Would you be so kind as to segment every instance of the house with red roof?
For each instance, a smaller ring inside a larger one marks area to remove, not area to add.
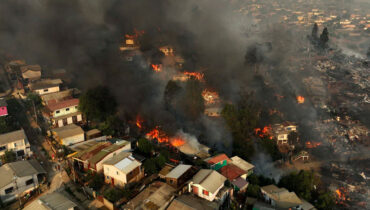
[[[6,116],[8,115],[7,106],[6,100],[2,98],[0,98],[0,117],[2,116]]]
[[[244,191],[247,189],[248,183],[243,177],[246,177],[247,172],[244,170],[233,164],[230,164],[223,167],[218,170],[222,175],[228,179],[233,186],[235,191]]]
[[[53,103],[48,103],[45,109],[43,114],[45,119],[51,123],[53,127],[62,127],[69,124],[82,122],[82,114],[78,110],[79,99],[73,98],[72,99],[68,99],[61,101]]]
[[[209,163],[210,168],[214,170],[218,170],[223,167],[227,165],[227,164],[231,162],[231,161],[226,154],[220,154],[206,159],[204,160],[208,165]]]

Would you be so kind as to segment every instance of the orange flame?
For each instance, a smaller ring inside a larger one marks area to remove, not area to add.
[[[212,104],[216,103],[219,99],[219,96],[217,92],[215,91],[213,91],[206,89],[202,91],[202,96],[206,103],[207,104]]]
[[[138,115],[136,119],[136,126],[141,129],[142,127],[143,119],[140,119],[142,118]]]
[[[177,137],[175,138],[171,138],[170,142],[172,146],[177,147],[181,146],[185,144],[185,141],[182,139]]]
[[[315,148],[321,145],[323,143],[319,142],[317,142],[311,141],[313,142],[308,141],[305,143],[306,147],[306,148],[313,149],[311,148]]]
[[[156,72],[160,72],[161,71],[160,64],[151,64],[152,69]]]
[[[147,138],[153,139],[157,139],[159,143],[164,143],[168,142],[169,139],[167,135],[158,128],[158,125],[157,127],[148,133],[146,134]]]
[[[143,30],[137,30],[135,27],[134,30],[134,34],[126,34],[125,37],[127,39],[134,39],[138,38],[138,37],[143,35],[144,33],[145,35],[145,31]]]
[[[254,129],[255,133],[255,135],[256,135],[262,138],[266,137],[270,137],[268,138],[271,139],[274,137],[270,136],[271,130],[271,125],[268,126],[264,126],[261,130],[261,128],[256,128]]]
[[[305,98],[302,96],[297,96],[297,99],[296,97],[298,104],[303,104],[305,102]]]
[[[337,195],[340,204],[343,204],[343,200],[344,201],[350,200],[350,199],[346,197],[346,193],[347,193],[346,189],[343,187],[338,188],[336,191],[335,191]]]
[[[201,81],[203,81],[204,75],[203,73],[195,72],[185,72],[183,73],[189,77],[193,77],[198,80]]]

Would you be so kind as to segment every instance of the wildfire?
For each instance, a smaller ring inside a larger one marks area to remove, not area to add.
[[[156,72],[160,72],[161,70],[161,65],[159,64],[151,64],[151,66],[155,73]]]
[[[266,126],[261,129],[262,128],[256,128],[254,129],[255,133],[255,135],[256,135],[262,138],[266,137],[270,137],[268,138],[271,139],[274,137],[270,136],[271,130],[271,125],[268,126]]]
[[[181,146],[185,144],[185,141],[183,139],[176,137],[175,138],[171,138],[170,142],[172,146],[177,147]]]
[[[157,127],[148,133],[146,134],[147,138],[153,139],[157,139],[159,143],[164,143],[168,142],[169,139],[167,135],[162,131],[158,128],[158,125]]]
[[[305,98],[302,96],[297,96],[297,99],[296,97],[298,104],[303,104],[305,102]]]
[[[126,34],[125,37],[127,39],[134,39],[138,38],[138,37],[143,35],[144,33],[145,35],[145,31],[144,30],[140,30],[134,29],[134,34]]]
[[[141,129],[142,127],[143,119],[140,119],[142,118],[138,115],[136,119],[136,126]]]
[[[206,89],[202,91],[202,96],[206,103],[207,104],[212,104],[217,103],[218,99],[219,101],[219,96],[217,92],[208,90],[209,89]]]
[[[323,143],[319,142],[317,142],[311,141],[313,142],[308,141],[305,143],[306,147],[307,148],[312,149],[310,148],[315,148],[321,145]]]
[[[336,191],[335,191],[337,195],[337,197],[339,201],[339,203],[337,200],[337,203],[344,204],[344,201],[350,200],[350,199],[346,197],[347,190],[343,187],[338,188]]]
[[[195,72],[184,72],[184,76],[185,75],[189,77],[193,77],[200,81],[203,81],[204,75],[203,73]]]

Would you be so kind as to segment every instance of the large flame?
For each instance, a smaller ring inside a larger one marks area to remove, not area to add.
[[[338,202],[337,200],[337,203],[344,204],[344,200],[345,201],[351,200],[350,199],[346,197],[347,190],[343,187],[339,187],[341,188],[336,189],[337,198],[339,199],[336,199],[340,201]]]
[[[161,67],[160,64],[151,64],[151,66],[154,72],[160,72],[161,71]]]
[[[296,100],[297,98],[297,101],[298,104],[303,104],[305,102],[305,98],[302,96],[297,96]]]
[[[168,142],[169,139],[167,135],[162,131],[158,128],[158,125],[157,127],[153,129],[153,130],[146,134],[147,138],[152,139],[157,139],[157,141],[161,143],[165,143]]]
[[[206,89],[202,91],[202,96],[205,101],[206,104],[213,104],[218,102],[219,100],[219,96],[217,92],[215,91],[213,91]]]
[[[177,147],[181,146],[185,144],[185,140],[182,139],[178,137],[173,137],[175,138],[171,138],[170,141],[171,145],[175,147]]]
[[[265,126],[261,129],[262,128],[256,128],[254,129],[255,133],[255,135],[256,135],[262,138],[266,137],[270,137],[268,138],[271,139],[274,137],[270,136],[271,132],[271,125],[267,125],[269,126]]]
[[[204,78],[204,74],[203,73],[195,72],[184,72],[184,75],[187,75],[189,77],[193,77],[198,80],[200,81],[204,81],[203,78]]]

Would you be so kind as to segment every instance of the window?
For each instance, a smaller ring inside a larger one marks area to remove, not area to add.
[[[5,194],[8,194],[14,191],[12,190],[15,188],[11,187],[6,189],[5,190]]]
[[[108,176],[105,177],[109,180],[111,178]]]
[[[44,89],[44,92],[48,92],[48,89]]]
[[[1,146],[0,149],[0,151],[6,150],[6,146]]]
[[[60,112],[60,110],[58,110],[57,109],[56,114],[59,114]]]
[[[17,156],[19,157],[23,157],[25,154],[24,150],[20,150],[18,151],[17,152]]]
[[[209,195],[209,192],[207,190],[203,190],[203,194],[207,196]]]
[[[78,106],[75,106],[75,109],[78,109]]]
[[[32,179],[30,179],[26,181],[26,185],[29,185],[34,183],[34,180]]]
[[[71,109],[67,108],[66,107],[66,111],[69,111]]]
[[[169,180],[170,184],[173,184],[173,180],[171,179]]]
[[[17,143],[14,143],[14,147],[17,147]]]
[[[119,175],[118,171],[116,171],[116,174]]]

